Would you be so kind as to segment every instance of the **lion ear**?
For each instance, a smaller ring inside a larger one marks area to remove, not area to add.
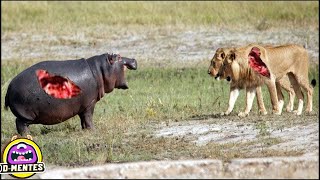
[[[230,56],[230,60],[234,61],[236,56],[235,53],[236,52],[231,52]]]
[[[220,56],[221,56],[222,59],[226,58],[225,57],[225,53],[223,51]]]

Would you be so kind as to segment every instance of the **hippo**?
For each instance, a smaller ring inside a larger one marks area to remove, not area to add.
[[[62,61],[53,60],[43,61],[29,67],[13,78],[8,87],[5,99],[5,110],[9,107],[11,111],[16,117],[16,128],[19,134],[23,136],[28,130],[28,125],[33,124],[54,125],[65,121],[77,115],[80,117],[82,129],[93,129],[93,124],[92,120],[95,104],[107,93],[111,93],[114,88],[121,89],[129,89],[125,77],[125,69],[137,70],[137,61],[132,58],[121,57],[119,54],[109,54],[107,53],[91,57],[87,59],[66,60]]]

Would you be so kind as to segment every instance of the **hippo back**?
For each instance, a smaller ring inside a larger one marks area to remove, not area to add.
[[[9,85],[6,100],[8,105],[13,113],[18,117],[32,122],[29,123],[37,123],[41,121],[42,124],[55,124],[63,121],[77,114],[95,102],[97,94],[97,82],[93,77],[92,72],[85,59],[80,59],[78,60],[54,61],[45,61],[38,63],[23,71],[14,78]],[[53,97],[46,93],[39,84],[36,72],[38,70],[45,70],[49,73],[67,78],[77,85],[81,90],[80,94],[69,99],[61,99]]]

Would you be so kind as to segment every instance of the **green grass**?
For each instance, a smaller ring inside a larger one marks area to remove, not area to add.
[[[221,157],[226,160],[235,157],[256,157],[264,155],[270,156],[275,155],[296,155],[302,153],[295,151],[282,151],[272,152],[266,151],[256,154],[246,154],[246,151],[240,151],[241,147],[246,147],[246,144],[235,144],[219,145],[212,143],[206,146],[198,147],[181,139],[177,140],[169,138],[160,139],[151,137],[150,123],[158,124],[176,121],[185,121],[197,117],[209,117],[219,113],[227,108],[229,85],[226,81],[216,81],[207,75],[207,66],[200,65],[187,68],[154,68],[141,66],[137,71],[127,71],[127,78],[129,85],[129,90],[116,90],[104,96],[96,105],[93,120],[95,127],[93,131],[81,130],[80,121],[77,116],[59,124],[51,126],[37,125],[31,125],[30,130],[35,141],[42,148],[45,162],[51,164],[69,166],[79,166],[97,164],[108,162],[122,162],[157,159],[202,158],[217,158]],[[1,80],[1,111],[1,141],[2,147],[16,132],[14,115],[9,111],[3,110],[4,98],[8,85],[12,78],[24,69],[34,63],[33,61],[19,62],[21,61],[6,61],[2,63]],[[244,108],[244,92],[242,91],[235,106],[234,114]],[[318,113],[319,107],[318,86],[317,84],[314,95],[314,110]],[[264,123],[258,122],[257,127],[263,137],[268,135]],[[310,69],[310,78],[316,78],[319,83],[317,66]],[[268,92],[264,89],[264,99],[270,113],[271,107]],[[256,122],[257,106],[255,102],[251,116]],[[278,143],[280,140],[266,139],[266,144]],[[308,116],[303,115],[298,121],[308,121]],[[282,123],[291,122],[286,120],[287,117],[283,116]],[[275,121],[274,117],[269,115],[270,121]],[[250,117],[245,121],[251,121]],[[223,150],[230,147],[230,150]]]
[[[43,32],[66,33],[83,30],[89,28],[91,32],[93,27],[126,28],[131,25],[144,26],[187,25],[202,26],[200,25],[218,26],[223,28],[228,27],[251,27],[262,30],[272,27],[300,27],[298,26],[318,27],[319,15],[319,3],[315,1],[285,2],[220,2],[216,1],[210,2],[193,1],[183,2],[165,2],[161,1],[155,2],[145,2],[141,1],[135,2],[53,2],[36,2],[1,2],[2,6],[2,14],[1,18],[2,24],[2,32],[25,31],[30,31],[34,30]]]

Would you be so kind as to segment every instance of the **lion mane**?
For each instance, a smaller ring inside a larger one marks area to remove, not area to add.
[[[233,50],[232,50],[227,58],[232,59],[232,61],[234,61],[231,65],[227,65],[226,68],[230,68],[231,69],[226,69],[226,71],[230,71],[232,75],[231,79],[232,79],[231,87],[236,87],[241,89],[248,88],[255,88],[264,84],[264,76],[258,73],[251,68],[248,62],[248,57],[243,56],[244,53],[240,52],[241,53],[237,53]],[[235,56],[239,56],[235,59]]]

